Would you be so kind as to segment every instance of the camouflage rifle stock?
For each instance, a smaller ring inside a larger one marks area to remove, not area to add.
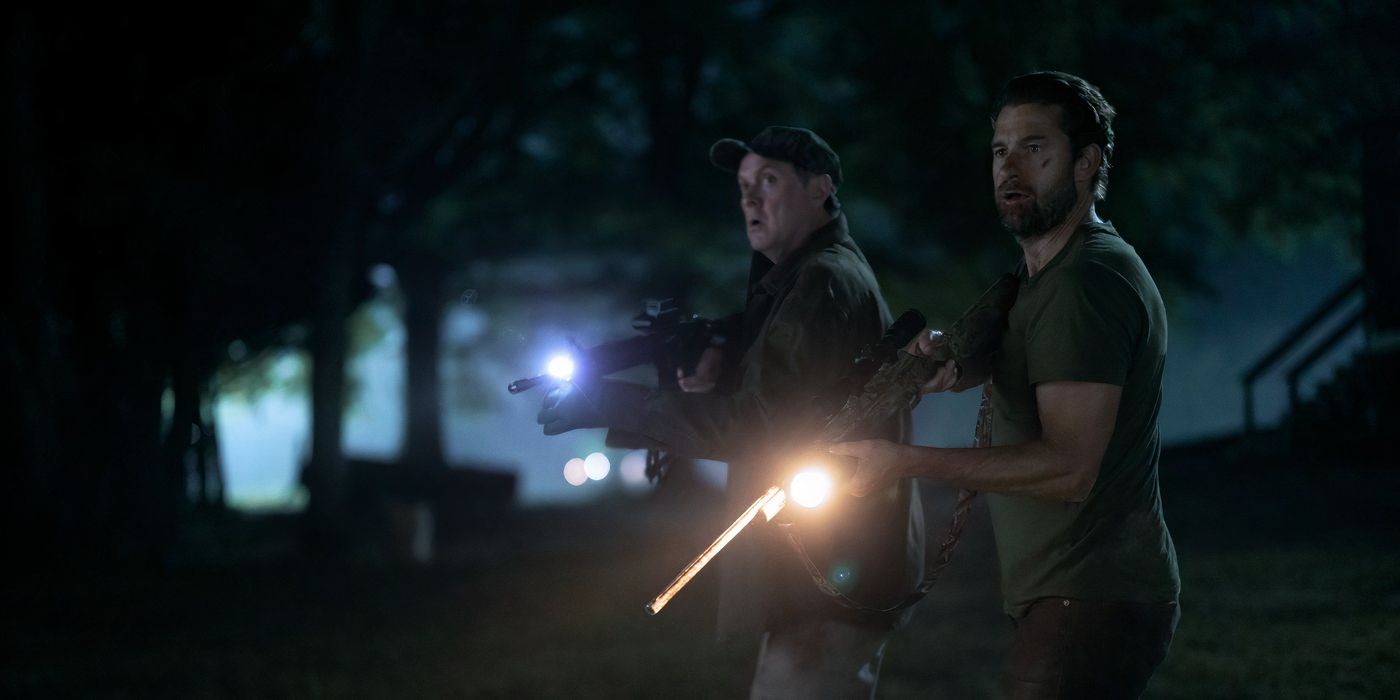
[[[900,350],[894,361],[885,365],[865,384],[861,391],[850,396],[840,410],[830,417],[822,432],[821,441],[832,443],[858,438],[858,431],[864,426],[874,425],[904,409],[912,409],[921,399],[920,388],[934,376],[941,365],[951,359],[957,363],[959,377],[977,376],[983,377],[989,374],[994,353],[998,350],[1010,309],[1015,300],[1019,279],[1015,274],[1008,273],[1003,275],[956,321],[945,335],[947,341],[930,357],[916,356]]]
[[[1008,273],[1001,276],[951,327],[942,346],[931,357],[915,356],[900,350],[895,360],[886,364],[828,420],[822,434],[823,441],[829,443],[858,439],[861,427],[876,424],[903,409],[914,407],[920,400],[922,387],[948,359],[955,360],[960,378],[987,378],[1018,291],[1019,275]],[[799,559],[817,588],[846,607],[869,612],[896,613],[914,605],[928,593],[949,564],[967,521],[976,492],[961,488],[946,535],[935,556],[927,562],[923,578],[915,589],[901,601],[886,607],[872,607],[850,598],[837,588],[813,562],[796,528],[789,524],[780,524]],[[974,447],[990,446],[990,412],[989,391],[984,388],[975,434]]]

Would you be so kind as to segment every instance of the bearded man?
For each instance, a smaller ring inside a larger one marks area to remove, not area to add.
[[[834,445],[832,452],[860,458],[851,491],[859,496],[903,477],[933,478],[956,487],[986,492],[998,549],[1004,605],[1015,629],[1001,681],[1006,695],[1015,698],[1137,698],[1165,656],[1179,619],[1179,580],[1175,549],[1164,519],[1158,481],[1160,442],[1158,422],[1167,339],[1166,313],[1158,289],[1136,252],[1094,208],[1104,198],[1114,145],[1112,121],[1116,113],[1097,88],[1077,76],[1044,71],[1014,78],[1005,86],[995,112],[991,156],[994,192],[1001,223],[1018,241],[1024,256],[1018,291],[990,376],[959,376],[950,363],[923,390],[961,390],[990,380],[991,447],[968,449],[943,449],[872,440]],[[921,338],[910,350],[931,355],[942,339],[934,332]]]

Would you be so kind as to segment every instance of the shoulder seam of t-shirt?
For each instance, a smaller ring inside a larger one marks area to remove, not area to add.
[[[1076,257],[1065,269],[1073,276],[1073,281],[1066,280],[1066,283],[1076,286],[1075,293],[1082,294],[1086,284],[1086,276],[1110,275],[1115,281],[1108,284],[1125,288],[1132,296],[1138,310],[1145,322],[1150,323],[1145,303],[1140,294],[1126,278],[1115,269],[1097,260],[1087,260]],[[1123,386],[1127,378],[1126,373],[1131,367],[1131,357],[1122,377],[1117,373],[1110,372],[1103,366],[1052,377],[1037,376],[1037,372],[1028,368],[1028,378],[1033,386],[1050,381],[1077,381],[1103,383]],[[1033,334],[1028,338],[1028,342],[1033,342]],[[1091,304],[1096,302],[1085,297]]]
[[[1135,300],[1138,311],[1141,316],[1140,323],[1146,325],[1139,327],[1138,331],[1144,334],[1150,334],[1152,331],[1151,327],[1153,323],[1151,312],[1139,289],[1132,284],[1120,271],[1101,261],[1093,260],[1087,264],[1098,270],[1098,274],[1110,275],[1116,280],[1118,284],[1127,289]],[[1147,336],[1145,335],[1134,340],[1141,340]],[[1134,346],[1138,346],[1135,341]]]
[[[1150,323],[1150,316],[1147,304],[1141,293],[1121,272],[1102,261],[1096,260],[1085,261],[1087,267],[1097,268],[1099,274],[1109,274],[1131,293],[1136,300],[1139,308],[1144,315],[1145,319]]]

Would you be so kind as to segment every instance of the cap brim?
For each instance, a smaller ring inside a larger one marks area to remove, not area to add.
[[[743,158],[752,151],[744,142],[734,139],[722,139],[713,144],[709,154],[712,164],[718,168],[727,172],[736,173]]]

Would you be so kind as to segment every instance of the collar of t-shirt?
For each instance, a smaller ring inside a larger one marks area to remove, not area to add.
[[[1028,270],[1022,258],[1022,264],[1018,266],[1018,273],[1023,285],[1031,286],[1047,272],[1056,266],[1090,233],[1100,232],[1115,236],[1119,236],[1111,221],[1092,221],[1081,224],[1062,248],[1051,260],[1032,277],[1028,275]]]

